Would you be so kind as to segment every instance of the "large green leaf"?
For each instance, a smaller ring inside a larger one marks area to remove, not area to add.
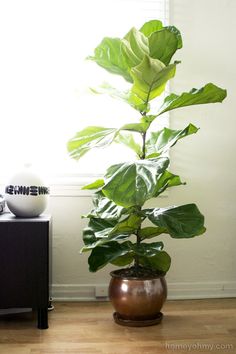
[[[141,264],[146,264],[146,259],[152,258],[152,264],[151,268],[155,270],[164,271],[167,267],[168,260],[167,259],[166,252],[161,251],[163,247],[163,242],[158,242],[147,244],[140,244],[138,247],[136,244],[132,244],[129,240],[120,244],[114,241],[108,243],[101,245],[92,250],[92,252],[89,258],[90,271],[96,271],[104,266],[108,263],[111,263],[118,266],[124,266],[130,264],[135,258],[135,256],[139,256]],[[157,258],[159,261],[159,267],[157,270]],[[153,266],[154,261],[154,257],[156,257],[155,266]]]
[[[187,106],[202,104],[214,103],[223,101],[227,95],[227,91],[211,83],[207,83],[203,88],[197,89],[193,88],[190,92],[185,92],[180,95],[177,95],[173,93],[166,97],[163,104],[159,110],[158,115],[171,110]]]
[[[195,133],[198,131],[198,128],[193,125],[194,124],[189,124],[185,129],[181,130],[174,130],[167,128],[162,128],[164,129],[157,131],[159,132],[151,132],[150,137],[146,142],[146,156],[148,157],[152,157],[159,156],[160,154],[169,150],[169,148],[176,144],[178,140]]]
[[[179,42],[178,38],[176,33],[170,30],[170,28],[163,28],[163,29],[159,31],[153,32],[149,38],[149,40],[150,56],[153,58],[158,59],[164,63],[166,65],[168,65],[172,57],[178,48]]]
[[[107,238],[108,238],[109,232],[113,229],[117,222],[116,219],[108,219],[96,218],[91,216],[88,225],[88,227],[83,230],[83,237],[87,238],[86,237],[88,234],[89,236],[89,231],[90,229],[90,234],[93,233],[93,234],[96,239]],[[88,239],[84,240],[84,243],[87,244],[89,243],[85,241],[89,241],[89,237]]]
[[[108,219],[94,218],[92,216],[89,222],[88,227],[83,230],[83,240],[85,245],[81,250],[81,252],[85,252],[90,251],[100,245],[113,241],[118,241],[127,239],[129,237],[129,233],[121,233],[121,232],[114,235],[110,235],[117,223],[117,220],[113,219]]]
[[[156,58],[162,61],[166,64],[168,64],[171,58],[177,49],[182,48],[182,39],[180,31],[174,26],[169,26],[163,27],[162,22],[158,20],[152,20],[147,22],[141,27],[140,31],[148,38],[149,42],[149,55],[154,58]]]
[[[102,84],[95,88],[94,87],[90,87],[90,91],[95,94],[106,94],[113,98],[118,99],[123,101],[128,102],[128,91],[122,91],[112,86],[107,82],[103,82]]]
[[[117,221],[116,219],[110,219],[94,218],[90,218],[88,225],[88,227],[92,229],[95,232],[93,233],[97,233],[106,229],[111,229],[116,225]]]
[[[169,270],[171,263],[171,258],[166,251],[160,251],[155,254],[156,255],[151,256],[143,257],[140,258],[140,263],[144,266],[152,269],[155,271],[162,273],[162,272],[165,273]]]
[[[128,50],[127,54],[129,58],[130,56],[130,50],[135,55],[138,60],[137,61],[135,65],[130,65],[130,68],[137,65],[141,62],[145,55],[149,55],[149,51],[148,40],[146,36],[144,34],[133,27],[126,35],[122,41],[124,50]]]
[[[121,244],[115,241],[111,241],[111,242],[98,246],[92,250],[92,251],[88,259],[89,266],[89,270],[92,272],[96,272],[98,270],[102,268],[109,263],[114,261],[116,259],[129,253],[131,248],[130,245],[132,244],[128,241],[127,241]]]
[[[176,207],[160,208],[150,209],[143,212],[149,219],[152,223],[160,227],[165,228],[172,238],[190,238],[201,234],[205,232],[204,221],[204,217],[199,210],[195,204],[189,204],[185,205]]]
[[[113,98],[118,99],[127,103],[131,106],[137,110],[141,112],[147,112],[151,109],[149,104],[144,104],[143,100],[133,93],[128,90],[122,91],[115,88],[105,81],[104,83],[99,86],[95,88],[94,87],[90,87],[90,91],[95,94],[106,94]]]
[[[163,27],[162,22],[158,20],[151,20],[147,22],[140,28],[140,32],[141,32],[147,37],[148,37],[154,32],[161,30]]]
[[[83,234],[83,239],[85,246],[89,246],[97,242],[97,239],[94,232],[90,227],[86,227],[85,229],[84,227]],[[83,252],[83,248],[81,251]]]
[[[89,251],[98,245],[104,242],[108,242],[108,235],[109,233],[115,225],[115,222],[112,220],[106,220],[95,218],[91,218],[89,223],[87,227],[83,230],[83,241],[85,246],[81,249],[81,252],[85,252]]]
[[[67,147],[71,157],[77,160],[83,156],[87,152],[91,149],[96,147],[104,147],[112,143],[115,137],[118,132],[116,128],[108,128],[93,126],[89,126],[81,131],[77,132],[75,136],[68,142]]]
[[[84,217],[92,218],[90,217],[96,218],[109,220],[108,219],[118,220],[121,216],[121,215],[127,210],[122,207],[117,205],[112,201],[104,196],[104,194],[100,192],[96,192],[93,198],[94,209],[88,214]]]
[[[134,28],[132,28],[123,39],[105,37],[99,45],[94,52],[94,56],[90,56],[89,59],[95,61],[99,65],[111,73],[120,75],[129,82],[132,82],[132,78],[130,75],[130,69],[140,63],[144,56],[149,54],[148,40],[144,34]]]
[[[135,109],[142,113],[143,114],[144,112],[147,113],[150,111],[150,103],[143,101],[143,99],[138,96],[134,91],[133,93],[130,89],[127,101],[127,103]],[[156,116],[155,117],[156,119]]]
[[[112,261],[110,263],[114,265],[119,267],[123,267],[131,264],[134,260],[134,254],[133,256],[132,252],[130,252],[122,256],[116,258]]]
[[[97,179],[97,180],[89,184],[82,187],[81,189],[84,190],[92,190],[101,188],[104,184],[104,180],[102,179]]]
[[[167,232],[165,228],[157,227],[146,227],[142,229],[141,229],[139,233],[139,237],[140,236],[142,240],[147,239],[149,239],[160,235]]]
[[[82,247],[81,252],[82,253],[86,252],[91,251],[95,248],[110,242],[115,241],[115,242],[127,240],[129,235],[125,234],[116,235],[112,237],[108,238],[107,235],[105,235],[106,230],[103,230],[105,231],[99,233],[104,234],[104,236],[102,237],[98,237],[98,236],[94,238],[94,235],[93,238],[91,234],[90,237],[87,233],[86,237],[84,234],[83,238],[85,246]]]
[[[177,49],[181,49],[183,46],[182,37],[180,31],[174,26],[166,26],[165,29],[167,29],[171,32],[172,32],[176,35],[178,42],[178,44]]]
[[[166,82],[170,79],[174,77],[176,68],[176,64],[172,64],[166,67],[161,61],[157,59],[153,59],[147,56],[145,56],[141,63],[135,67],[131,69],[131,75],[134,81],[131,91],[131,93],[138,96],[142,101],[146,104],[151,100],[160,95],[164,91]],[[132,101],[132,95],[130,97],[130,101]]]
[[[102,189],[105,196],[112,200],[118,205],[120,205],[126,208],[136,205],[142,206],[146,200],[152,198],[156,191],[156,183],[159,175],[168,167],[169,161],[168,157],[161,157],[161,158],[142,160],[111,166],[108,170],[107,174],[105,177],[105,185]]]
[[[96,48],[94,52],[94,56],[90,56],[88,59],[95,61],[99,65],[111,73],[121,75],[126,81],[132,82],[132,79],[129,73],[130,68],[126,60],[123,55],[122,45],[123,46],[121,39],[117,38],[113,38],[105,37],[102,41]]]
[[[132,245],[132,249],[135,255],[141,256],[144,257],[151,257],[155,255],[160,251],[162,250],[164,246],[163,242],[156,242],[152,243],[146,243],[134,244]]]
[[[142,152],[140,144],[137,143],[134,138],[133,134],[128,132],[119,132],[115,139],[115,142],[123,144],[133,150],[137,155],[139,157],[141,156]]]
[[[148,115],[145,114],[145,115],[140,118],[140,122],[136,123],[129,123],[124,125],[119,129],[122,130],[127,130],[141,133],[145,133],[148,129],[153,120],[157,117],[156,116]]]
[[[140,226],[141,222],[141,217],[137,215],[133,214],[130,214],[126,219],[121,221],[115,225],[115,226],[112,230],[109,235],[109,239],[110,238],[115,235],[124,234],[130,234],[128,235],[135,233]]]
[[[168,188],[185,184],[186,183],[183,183],[178,175],[173,174],[167,170],[163,172],[158,178],[156,186],[156,191],[154,195],[154,197],[156,197],[162,193]]]
[[[150,125],[150,123],[143,121],[139,123],[132,123],[126,124],[119,129],[124,130],[125,130],[137,132],[142,133],[146,132],[148,128]]]

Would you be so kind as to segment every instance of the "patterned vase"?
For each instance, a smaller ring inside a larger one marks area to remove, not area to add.
[[[49,188],[44,183],[40,176],[36,173],[29,167],[25,167],[24,169],[14,175],[10,180],[8,184],[5,189],[5,197],[7,205],[9,209],[15,216],[22,217],[34,217],[38,216],[43,213],[46,208],[48,199],[49,192]]]

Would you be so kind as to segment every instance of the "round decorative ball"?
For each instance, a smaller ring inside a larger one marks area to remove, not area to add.
[[[5,189],[5,197],[7,205],[9,209],[15,216],[24,217],[34,217],[38,216],[43,213],[46,208],[48,200],[49,190],[48,186],[46,186],[40,176],[29,168],[26,168],[21,171],[15,174],[10,180],[8,184]]]

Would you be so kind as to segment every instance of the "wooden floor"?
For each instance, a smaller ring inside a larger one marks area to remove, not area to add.
[[[163,322],[156,326],[141,328],[135,328],[119,326],[113,322],[110,302],[82,303],[55,303],[55,310],[49,313],[49,330],[38,330],[36,326],[36,318],[31,313],[11,316],[7,318],[0,317],[0,354],[79,354],[140,354],[175,353],[179,354],[186,353],[209,353],[213,354],[236,353],[236,299],[211,299],[205,300],[167,301],[163,309],[164,317]]]

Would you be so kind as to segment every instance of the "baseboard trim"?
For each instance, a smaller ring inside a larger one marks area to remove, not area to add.
[[[236,282],[206,282],[184,283],[174,283],[168,282],[168,299],[171,300],[197,299],[214,298],[229,298],[236,297]],[[107,300],[108,291],[105,292],[106,296],[96,297],[96,287],[103,287],[108,290],[108,284],[98,284],[93,285],[81,284],[82,285],[74,284],[52,284],[52,296],[54,301],[96,301]]]
[[[168,283],[168,299],[178,300],[187,299],[194,299],[217,298],[225,298],[236,297],[236,282],[196,282],[192,283]]]

